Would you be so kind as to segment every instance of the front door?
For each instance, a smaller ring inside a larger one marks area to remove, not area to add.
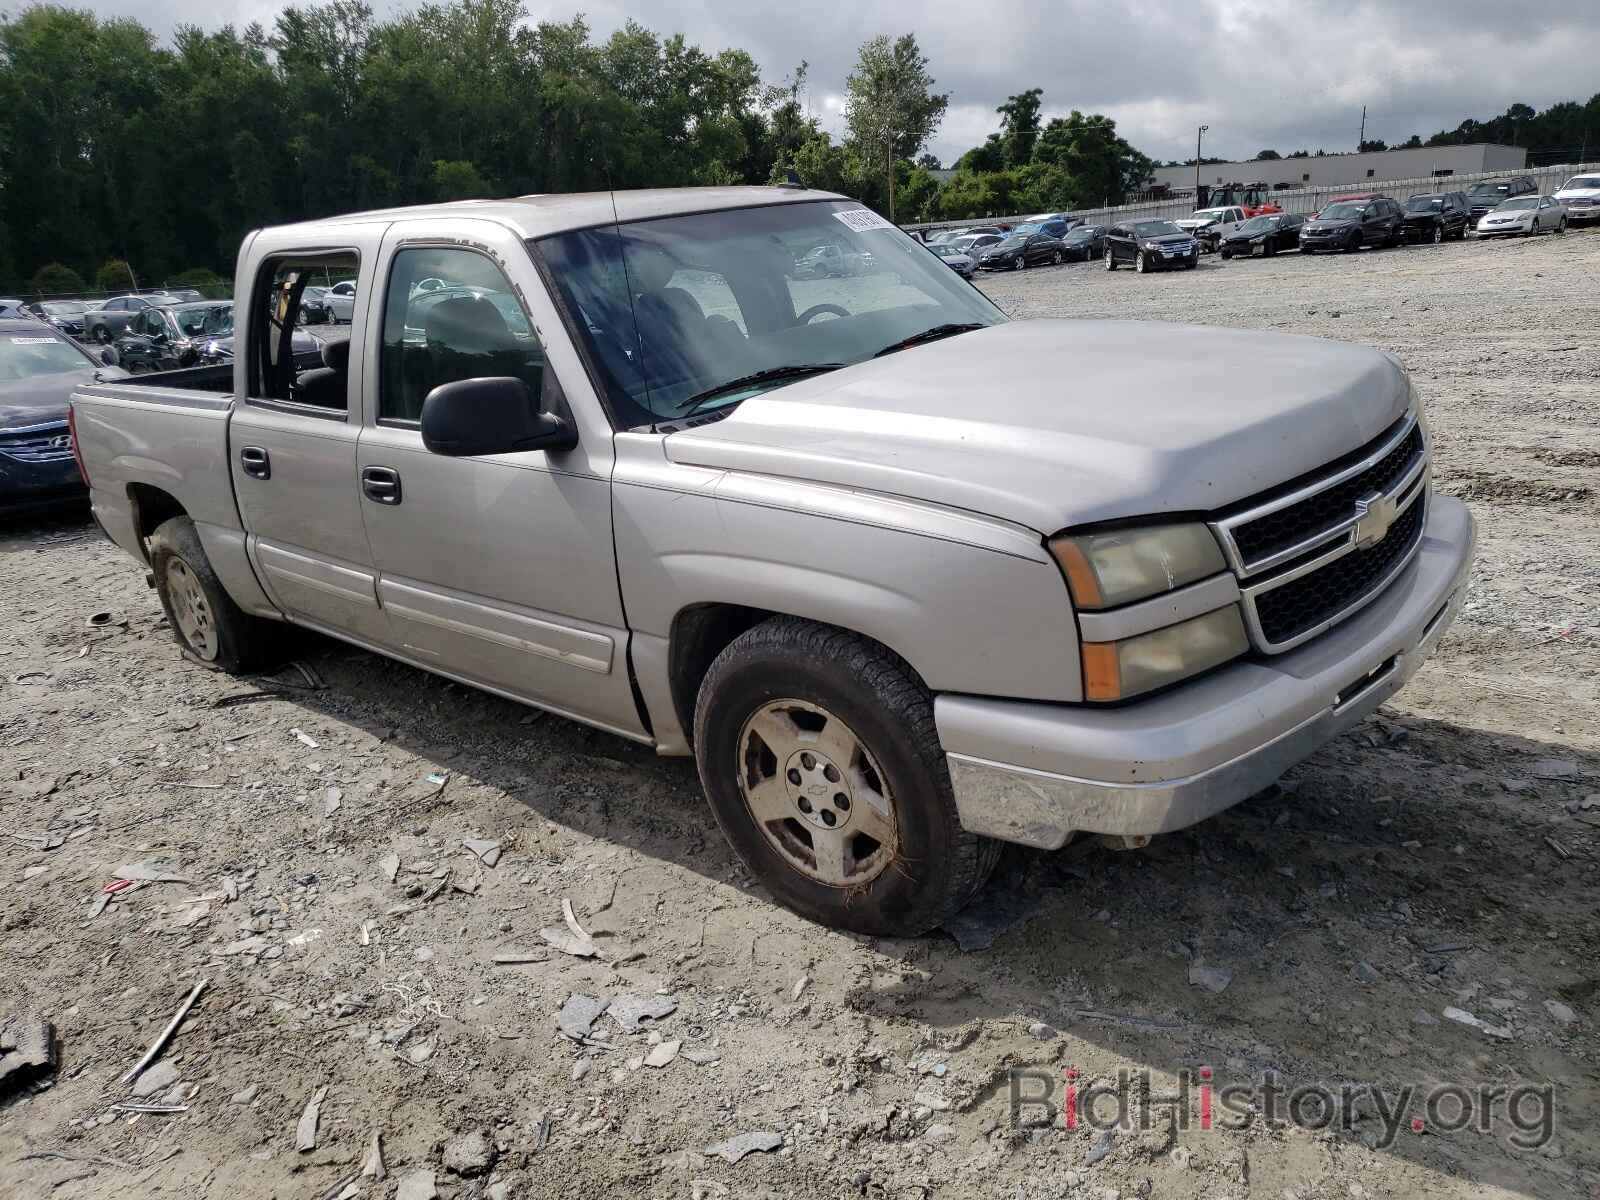
[[[268,250],[254,288],[236,304],[244,327],[235,331],[236,389],[244,397],[231,418],[229,453],[237,500],[249,537],[248,547],[260,580],[276,604],[297,622],[373,644],[386,641],[387,624],[378,604],[376,584],[356,479],[356,447],[362,423],[360,376],[349,359],[346,335],[314,337],[297,322],[300,289],[326,269],[360,272],[361,294],[368,293],[383,226],[351,226],[349,249],[309,249],[292,244],[292,230],[259,234],[254,248]],[[274,253],[268,240],[284,242],[282,253]]]
[[[615,567],[610,506],[611,430],[579,427],[580,445],[571,451],[534,451],[470,458],[436,455],[423,446],[419,422],[427,393],[442,384],[477,377],[515,377],[526,384],[531,399],[557,411],[567,406],[546,350],[555,338],[570,387],[589,387],[526,249],[509,231],[465,219],[457,227],[395,225],[384,242],[384,293],[368,321],[369,418],[357,448],[362,507],[393,651],[412,661],[635,737],[644,734],[627,667],[628,638]],[[592,419],[599,405],[581,406]]]

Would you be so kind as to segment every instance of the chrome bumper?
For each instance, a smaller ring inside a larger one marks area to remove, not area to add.
[[[1381,596],[1327,633],[1284,655],[1238,663],[1145,702],[1105,709],[942,695],[936,699],[936,719],[963,825],[974,833],[1049,849],[1060,847],[1073,831],[1128,835],[1156,834],[1187,827],[1258,792],[1331,739],[1360,722],[1402,687],[1426,659],[1460,610],[1473,555],[1476,528],[1467,507],[1452,498],[1434,495],[1417,555]]]

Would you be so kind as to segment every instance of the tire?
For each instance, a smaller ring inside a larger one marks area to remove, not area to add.
[[[1113,249],[1109,245],[1105,252],[1105,267],[1107,271],[1115,271],[1117,266]]]
[[[1431,241],[1433,245],[1441,245],[1444,239],[1444,232],[1443,225],[1439,224],[1434,227],[1433,234]]]
[[[713,662],[697,694],[694,723],[697,763],[703,787],[719,827],[743,862],[785,906],[821,924],[876,936],[917,936],[951,918],[988,879],[1003,846],[962,829],[928,691],[904,661],[879,644],[845,631],[783,616],[761,623],[734,640]],[[747,795],[760,786],[776,817],[758,822]],[[795,807],[831,787],[852,788],[854,800],[841,805],[842,794],[815,801],[820,807]],[[852,764],[842,776],[825,752],[852,745]],[[872,794],[893,814],[887,826],[876,816],[851,833],[861,815],[878,813]],[[831,837],[818,821],[829,813],[844,824]],[[854,845],[826,858],[819,849]],[[875,841],[867,830],[884,830],[884,841]]]
[[[1136,273],[1149,273],[1151,268],[1148,256],[1145,252],[1141,251],[1136,255],[1135,266]]]
[[[1062,251],[1057,250],[1053,254],[1053,265],[1059,266],[1063,264],[1064,260],[1064,256]]]
[[[282,638],[279,624],[245,614],[229,596],[209,562],[192,521],[187,517],[174,517],[161,524],[149,538],[149,555],[158,594],[175,639],[181,647],[202,661],[234,674],[248,673],[273,664],[279,655]]]
[[[1567,232],[1568,226],[1567,218],[1563,217],[1558,223],[1555,232],[1559,235],[1563,235]]]
[[[95,342],[102,345],[107,345],[111,343],[112,339],[108,328],[104,325],[99,325],[94,328],[90,335],[91,339]]]
[[[1027,262],[1025,253],[1019,253],[1015,264],[1012,270],[1019,271],[1025,270],[1027,266]]]
[[[1219,251],[1220,255],[1223,260],[1231,260],[1232,250],[1225,246]]]

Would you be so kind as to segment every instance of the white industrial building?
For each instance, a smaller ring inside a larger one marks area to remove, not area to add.
[[[1526,148],[1492,144],[1472,144],[1327,155],[1316,157],[1201,164],[1199,182],[1210,187],[1232,183],[1264,183],[1273,188],[1307,188],[1356,186],[1371,181],[1413,179],[1492,172],[1518,172],[1526,168]],[[1195,166],[1159,167],[1153,173],[1154,183],[1175,190],[1193,190],[1196,180]]]

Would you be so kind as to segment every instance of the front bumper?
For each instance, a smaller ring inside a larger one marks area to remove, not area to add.
[[[1475,521],[1461,502],[1434,493],[1417,556],[1384,593],[1353,617],[1296,650],[1268,659],[1244,660],[1146,701],[1112,709],[1019,702],[946,694],[936,698],[935,714],[963,826],[974,833],[1048,849],[1058,848],[1076,831],[1122,835],[1153,835],[1187,827],[1257,793],[1330,740],[1360,722],[1400,689],[1426,659],[1460,610],[1475,545]]]
[[[69,456],[63,459],[29,463],[0,452],[0,512],[10,512],[82,502],[87,499],[88,493],[78,473],[75,461]]]

